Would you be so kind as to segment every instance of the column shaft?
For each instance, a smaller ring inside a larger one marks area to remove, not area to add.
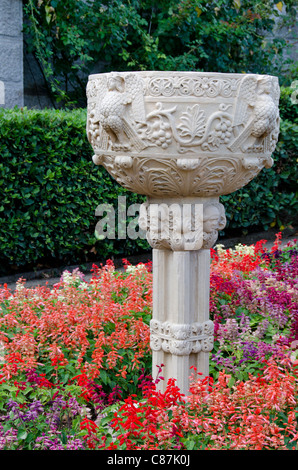
[[[192,328],[194,324],[202,324],[209,320],[209,293],[210,271],[210,250],[188,251],[177,251],[153,249],[153,320],[157,320],[159,324],[163,324],[160,341],[171,342],[172,346],[178,348],[177,353],[166,352],[163,348],[153,348],[153,376],[158,370],[158,366],[165,364],[161,372],[165,379],[159,383],[159,389],[164,391],[168,379],[172,377],[177,379],[176,383],[182,392],[187,394],[189,387],[189,377],[191,373],[190,367],[194,366],[206,377],[209,373],[209,352],[191,352],[191,345],[195,344],[195,339],[201,335]],[[170,330],[167,330],[165,323],[169,325]],[[171,329],[175,333],[168,333]]]

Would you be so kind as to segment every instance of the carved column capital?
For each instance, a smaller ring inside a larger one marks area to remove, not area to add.
[[[140,206],[139,225],[142,230],[146,231],[146,236],[149,243],[152,248],[161,249],[168,249],[174,251],[178,251],[206,249],[211,248],[216,241],[218,236],[218,231],[225,227],[226,222],[224,206],[218,202],[212,201],[203,202],[199,200],[192,202],[175,202],[171,200],[160,202],[148,202],[144,203]]]

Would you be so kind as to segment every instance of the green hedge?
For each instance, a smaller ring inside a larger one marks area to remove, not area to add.
[[[92,150],[86,138],[86,111],[29,110],[25,108],[20,110],[0,110],[0,187],[1,191],[0,210],[0,273],[8,271],[8,266],[28,267],[39,262],[52,264],[56,260],[57,264],[82,262],[133,253],[136,249],[136,243],[131,240],[114,240],[97,241],[94,234],[96,223],[99,219],[95,214],[96,206],[102,203],[117,204],[118,195],[127,194],[129,204],[137,201],[138,197],[122,188],[114,181],[103,167],[95,166],[92,160]],[[139,248],[148,244],[143,241],[138,241]]]
[[[129,203],[142,202],[144,198],[126,191],[113,180],[104,168],[93,165],[92,158],[93,153],[86,137],[86,110],[69,111],[57,110],[29,110],[25,109],[0,110],[0,275],[17,268],[36,266],[40,263],[81,263],[95,259],[106,259],[111,256],[122,257],[150,247],[144,240],[97,240],[93,232],[98,219],[95,215],[95,208],[102,203],[110,203],[117,208],[117,196],[127,195]],[[253,228],[265,228],[293,222],[297,209],[297,146],[298,140],[297,105],[291,105],[289,90],[285,88],[282,93],[281,106],[282,121],[280,139],[274,156],[275,164],[271,169],[265,170],[246,187],[230,195],[220,198],[226,207],[227,219],[227,233],[236,229],[244,231]]]

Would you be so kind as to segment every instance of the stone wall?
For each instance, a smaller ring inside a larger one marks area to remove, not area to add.
[[[17,106],[21,107],[24,106],[23,68],[23,46],[22,23],[23,19],[22,8],[22,0],[0,0],[0,106],[10,108]]]

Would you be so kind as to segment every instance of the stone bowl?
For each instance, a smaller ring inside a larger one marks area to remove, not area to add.
[[[91,75],[87,85],[88,112],[87,125],[87,137],[94,150],[93,162],[104,166],[120,185],[133,192],[154,198],[193,197],[197,198],[216,197],[234,192],[248,183],[265,167],[271,167],[273,163],[271,156],[277,142],[279,130],[279,87],[277,77],[252,74],[234,74],[199,72],[170,72],[149,71],[145,72],[115,72]]]

